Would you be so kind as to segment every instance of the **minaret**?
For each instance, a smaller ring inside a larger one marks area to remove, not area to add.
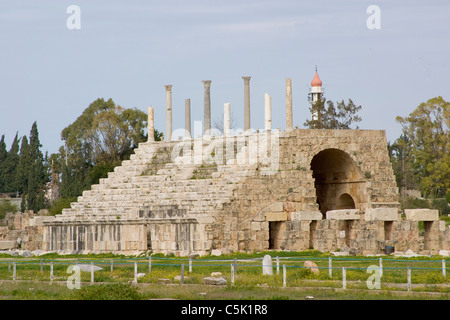
[[[314,77],[311,83],[311,87],[308,99],[312,106],[316,101],[317,101],[322,98],[323,95],[322,82],[319,77],[317,71],[317,65],[315,69],[316,72]],[[312,116],[312,120],[318,120],[318,116],[317,113],[313,113]]]

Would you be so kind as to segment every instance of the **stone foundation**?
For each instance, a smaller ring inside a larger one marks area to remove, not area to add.
[[[372,254],[383,253],[386,246],[394,246],[397,251],[411,250],[432,252],[449,247],[450,232],[437,219],[437,213],[428,211],[406,211],[406,219],[401,218],[398,200],[398,191],[387,151],[385,132],[368,130],[306,130],[297,129],[284,132],[271,131],[215,138],[141,143],[132,156],[81,196],[63,214],[51,219],[32,219],[27,227],[29,246],[45,250],[67,252],[114,252],[121,253],[151,250],[157,252],[185,255],[194,253],[207,254],[214,250],[223,251],[298,250],[313,249],[327,252],[349,247],[355,254]],[[420,236],[418,227],[419,221],[424,221],[425,232]]]

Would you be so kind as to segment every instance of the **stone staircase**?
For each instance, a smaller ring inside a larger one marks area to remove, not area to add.
[[[235,159],[228,158],[224,161],[232,164],[219,164],[209,161],[192,161],[192,151],[177,157],[174,164],[171,154],[176,142],[162,144],[154,143],[142,143],[129,160],[123,161],[121,166],[115,168],[114,172],[110,172],[107,178],[100,179],[99,184],[92,186],[91,190],[84,191],[82,196],[78,197],[77,202],[71,203],[71,208],[65,209],[58,220],[102,219],[107,220],[138,218],[139,210],[155,210],[164,206],[175,206],[180,209],[186,210],[188,216],[192,217],[206,213],[210,214],[222,208],[224,203],[228,202],[232,199],[233,191],[245,175],[237,173],[238,161],[232,160],[248,157],[248,151],[244,144],[240,149],[235,145]],[[219,138],[219,147],[221,142]]]

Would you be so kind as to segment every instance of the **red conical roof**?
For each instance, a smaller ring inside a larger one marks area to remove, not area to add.
[[[319,77],[317,71],[316,71],[315,75],[311,83],[311,87],[320,87],[322,86],[322,82]]]

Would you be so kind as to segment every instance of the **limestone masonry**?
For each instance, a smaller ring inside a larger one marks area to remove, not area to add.
[[[406,219],[401,217],[398,200],[398,191],[387,151],[385,132],[362,130],[313,130],[296,129],[286,132],[268,132],[202,139],[141,143],[131,158],[86,192],[61,215],[28,227],[36,239],[28,239],[29,249],[69,252],[117,252],[130,253],[147,250],[184,255],[195,253],[208,255],[214,248],[225,252],[276,249],[333,251],[347,247],[359,254],[383,253],[386,246],[393,246],[398,252],[407,250],[435,252],[449,249],[450,231],[432,210],[407,210]],[[260,154],[261,146],[272,145],[262,151],[277,153],[276,162],[264,161],[270,158],[253,159],[252,154]],[[425,221],[425,235],[419,236],[418,221]],[[204,157],[198,157],[199,149]]]
[[[270,96],[265,94],[265,130],[250,131],[250,118],[249,77],[244,77],[244,129],[238,134],[230,126],[230,103],[224,105],[224,134],[215,135],[211,127],[210,80],[204,80],[204,136],[196,137],[191,133],[190,100],[185,100],[185,134],[183,140],[173,141],[172,132],[172,85],[166,85],[166,141],[154,142],[154,109],[150,106],[148,120],[149,138],[147,142],[141,143],[129,160],[124,161],[96,185],[85,191],[71,207],[56,217],[34,217],[28,213],[14,220],[15,230],[23,229],[22,248],[30,250],[56,251],[62,253],[109,252],[131,254],[149,250],[180,255],[198,254],[202,255],[220,252],[274,250],[307,250],[332,251],[347,249],[356,254],[380,254],[392,247],[397,251],[436,253],[440,250],[450,250],[450,228],[438,219],[438,211],[426,209],[400,211],[398,190],[388,154],[385,132],[380,130],[338,130],[294,129],[292,125],[292,89],[290,79],[286,79],[286,131],[272,130]],[[316,101],[322,93],[320,80],[316,72],[311,93],[312,101]],[[14,246],[14,239],[8,238],[0,228],[0,245]],[[419,222],[423,222],[424,232],[419,235]]]

